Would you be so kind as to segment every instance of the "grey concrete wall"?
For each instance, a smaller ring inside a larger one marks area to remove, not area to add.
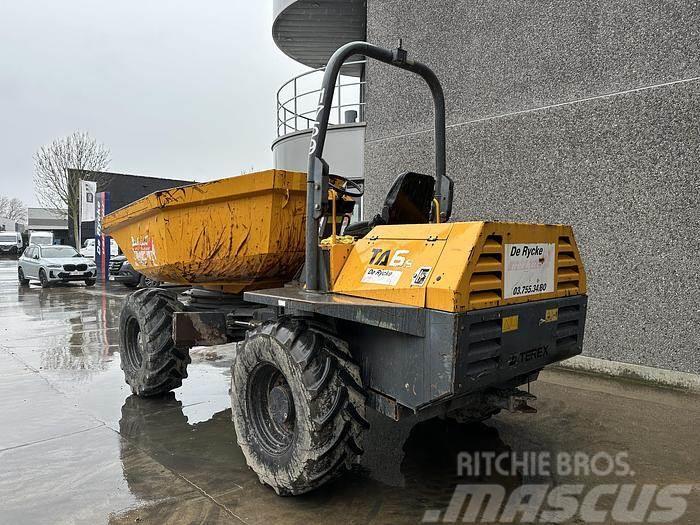
[[[590,301],[584,355],[700,374],[700,8],[695,1],[649,2],[624,0],[568,2],[446,0],[432,1],[368,0],[368,41],[392,47],[400,37],[411,56],[432,66],[443,83],[447,101],[447,171],[456,181],[454,220],[489,219],[572,224],[587,267]],[[404,72],[374,62],[368,66],[367,117],[365,162],[367,214],[377,210],[394,176],[407,169],[433,173],[432,112],[428,90]]]

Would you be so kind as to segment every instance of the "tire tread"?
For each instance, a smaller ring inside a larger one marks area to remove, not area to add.
[[[362,387],[359,365],[352,358],[347,343],[339,338],[324,326],[304,319],[283,316],[277,319],[267,321],[247,332],[244,341],[240,344],[232,372],[232,417],[237,427],[248,424],[235,396],[235,390],[244,391],[245,385],[237,385],[235,379],[245,382],[248,377],[246,373],[256,365],[256,357],[245,349],[255,341],[260,341],[274,348],[281,348],[298,371],[310,416],[310,425],[314,433],[309,450],[304,449],[304,472],[293,475],[289,469],[282,468],[273,473],[261,464],[256,464],[261,447],[257,447],[251,438],[239,441],[249,465],[256,471],[262,482],[270,486],[280,495],[295,495],[310,491],[338,476],[352,464],[363,451],[360,444],[363,432],[369,425],[364,417],[366,393]]]
[[[175,347],[170,330],[172,325],[172,317],[175,312],[182,310],[182,305],[170,294],[164,290],[156,288],[144,288],[135,291],[128,296],[121,313],[120,330],[121,367],[124,372],[126,381],[134,393],[142,397],[149,397],[163,394],[181,386],[183,378],[187,378],[187,365],[192,361],[187,350]],[[146,355],[142,356],[145,368],[137,369],[128,359],[126,354],[126,325],[132,317],[137,319],[141,331],[145,332],[147,346]]]

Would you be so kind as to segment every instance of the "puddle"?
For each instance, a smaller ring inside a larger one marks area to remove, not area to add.
[[[510,491],[524,482],[555,483],[563,479],[526,477],[516,469],[508,475],[458,475],[458,455],[544,450],[628,451],[636,473],[635,481],[652,483],[697,482],[700,463],[695,447],[698,416],[697,399],[675,393],[673,399],[612,382],[590,389],[594,381],[564,374],[535,384],[540,413],[533,415],[503,415],[483,424],[463,425],[447,420],[393,422],[371,411],[368,416],[371,426],[364,439],[365,453],[360,464],[342,478],[308,495],[282,499],[262,484],[246,465],[230,418],[229,367],[236,351],[233,345],[193,350],[187,378],[179,390],[156,400],[132,397],[119,365],[118,328],[121,303],[130,290],[117,285],[102,289],[75,285],[47,289],[17,287],[14,262],[0,260],[0,357],[13,364],[0,371],[0,389],[10,393],[0,401],[4,414],[6,448],[0,447],[0,501],[4,507],[2,517],[32,522],[120,523],[181,521],[186,522],[309,523],[419,523],[426,510],[446,508],[457,484],[487,483],[500,485]],[[688,505],[698,518],[698,495]]]

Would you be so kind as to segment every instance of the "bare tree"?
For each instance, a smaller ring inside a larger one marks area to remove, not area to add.
[[[108,167],[110,160],[110,151],[103,144],[99,143],[85,132],[75,132],[70,136],[54,140],[51,144],[43,146],[34,154],[35,169],[34,180],[35,192],[40,205],[46,208],[61,209],[67,209],[69,219],[72,223],[76,247],[80,249],[80,239],[77,233],[79,229],[79,206],[80,192],[78,175],[69,173],[69,169],[93,172],[103,171]]]
[[[17,198],[11,198],[0,195],[0,216],[15,222],[25,224],[27,219],[27,208],[21,200]]]

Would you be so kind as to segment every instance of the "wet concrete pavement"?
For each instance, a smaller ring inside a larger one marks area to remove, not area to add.
[[[229,363],[236,350],[229,346],[195,352],[184,387],[164,399],[144,400],[131,396],[119,366],[118,319],[121,303],[129,291],[119,285],[89,288],[79,284],[47,289],[18,287],[15,261],[0,262],[0,523],[341,523],[419,523],[429,509],[445,510],[458,483],[498,483],[510,489],[524,482],[553,484],[582,483],[591,487],[601,483],[695,484],[686,513],[677,523],[700,524],[700,454],[697,447],[700,428],[700,397],[688,394],[560,371],[547,371],[531,390],[540,398],[536,415],[504,414],[482,424],[464,425],[442,420],[394,423],[372,413],[362,463],[345,477],[307,496],[282,499],[258,482],[237,447],[228,399]],[[510,476],[457,476],[456,464],[458,452],[505,452],[532,451],[606,453],[628,452],[633,478],[545,475],[518,472]],[[578,517],[565,522],[583,523]]]

